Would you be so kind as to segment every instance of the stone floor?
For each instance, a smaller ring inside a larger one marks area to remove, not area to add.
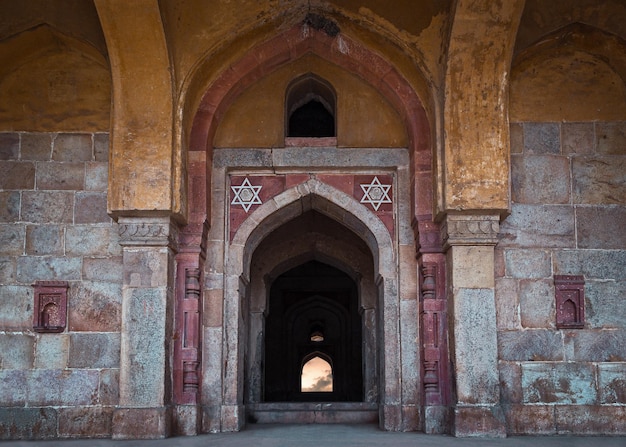
[[[511,437],[504,439],[467,438],[463,439],[437,435],[426,435],[418,433],[394,433],[379,431],[375,425],[274,425],[258,424],[249,426],[246,430],[238,433],[205,435],[193,437],[180,437],[149,441],[79,440],[19,441],[0,442],[1,447],[17,446],[32,447],[36,446],[51,447],[207,447],[345,447],[353,446],[364,447],[449,447],[453,446],[474,447],[506,446],[511,447],[580,447],[593,445],[595,447],[626,447],[626,436],[614,437],[579,437],[565,436],[543,437]]]

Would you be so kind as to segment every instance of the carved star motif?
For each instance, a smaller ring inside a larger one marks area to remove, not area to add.
[[[263,204],[258,194],[263,186],[255,186],[251,185],[248,178],[245,178],[243,182],[240,186],[231,186],[234,196],[231,202],[231,205],[241,205],[245,212],[247,213],[252,205],[259,204]]]
[[[370,203],[376,212],[383,203],[392,203],[389,193],[391,185],[383,185],[376,176],[370,184],[361,184],[360,186],[365,194],[359,202],[365,204]]]

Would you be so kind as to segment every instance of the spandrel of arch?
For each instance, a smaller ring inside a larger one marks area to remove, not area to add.
[[[333,369],[331,363],[323,358],[318,354],[307,360],[302,367],[301,380],[301,392],[305,393],[316,392],[333,392]]]
[[[285,127],[287,137],[336,137],[336,132],[335,120],[336,116],[336,94],[331,84],[314,74],[308,73],[293,80],[287,88],[286,93]]]

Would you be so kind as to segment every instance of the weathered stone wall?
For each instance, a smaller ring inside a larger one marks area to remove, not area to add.
[[[118,400],[122,263],[117,227],[107,215],[108,133],[47,133],[7,132],[0,134],[0,308],[0,439],[15,438],[92,437],[110,436],[112,411]],[[33,331],[33,283],[40,280],[68,281],[68,325],[62,333],[42,334]]]
[[[511,124],[512,213],[501,225],[500,240],[496,248],[496,291],[501,399],[505,411],[509,433],[533,433],[544,434],[567,433],[605,434],[626,432],[626,292],[626,235],[624,224],[626,220],[626,122],[519,122]],[[584,275],[585,282],[586,322],[583,329],[557,330],[554,275]]]

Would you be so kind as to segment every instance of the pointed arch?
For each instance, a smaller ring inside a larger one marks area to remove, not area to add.
[[[212,146],[218,124],[226,111],[237,97],[256,81],[279,67],[310,53],[314,54],[358,76],[377,89],[400,115],[407,130],[412,163],[413,191],[411,204],[417,221],[426,216],[430,219],[433,209],[433,194],[416,194],[417,190],[432,191],[432,151],[431,124],[416,88],[399,70],[383,57],[356,40],[342,33],[333,37],[309,27],[305,24],[300,24],[252,49],[218,76],[205,92],[196,109],[189,130],[188,151],[206,152],[206,159],[209,164],[212,157]],[[207,202],[194,204],[194,209],[203,209],[205,215],[210,215],[210,204],[207,196]]]
[[[227,274],[248,278],[251,255],[263,239],[283,223],[311,209],[315,210],[341,223],[361,237],[373,253],[375,270],[378,276],[393,276],[395,272],[395,257],[392,238],[383,222],[363,205],[350,196],[316,179],[311,179],[306,182],[287,190],[268,201],[255,210],[240,226],[231,243],[231,253],[226,269]]]

